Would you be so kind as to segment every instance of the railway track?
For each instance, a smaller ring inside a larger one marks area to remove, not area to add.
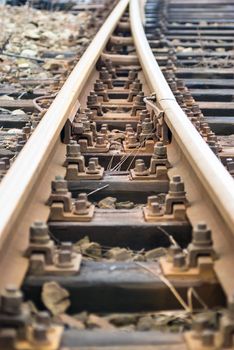
[[[231,82],[230,60],[227,67],[218,68],[213,80],[213,68],[205,66],[206,62],[200,60],[201,54],[211,56],[214,51],[205,52],[205,44],[210,49],[223,47],[230,48],[222,20],[229,18],[228,31],[232,25],[231,2],[210,8],[201,16],[204,21],[197,32],[197,17],[203,2],[175,1],[146,3],[145,32],[141,21],[144,16],[140,1],[120,0],[73,70],[0,184],[0,285],[1,289],[0,326],[0,349],[70,349],[103,347],[129,349],[137,347],[164,349],[220,349],[233,347],[233,300],[234,282],[232,278],[234,235],[234,188],[231,167],[232,148],[226,149],[211,129],[215,125],[215,131],[220,134],[220,124],[214,118],[224,118],[226,124],[232,106],[226,99],[222,108],[211,107],[217,97],[229,95],[216,92],[217,75],[227,74]],[[197,37],[212,35],[223,37],[217,45],[206,38],[199,51],[181,50],[197,46]],[[202,83],[196,82],[197,66],[202,77],[206,76],[207,91]],[[200,84],[200,91],[194,91],[194,84]],[[228,114],[212,115],[221,110]],[[185,23],[189,29],[189,33],[183,30]]]

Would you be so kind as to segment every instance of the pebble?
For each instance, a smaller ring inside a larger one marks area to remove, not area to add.
[[[14,100],[14,98],[10,96],[6,95],[1,95],[0,98],[0,100],[8,100],[11,101],[9,100]]]
[[[51,61],[47,61],[43,66],[44,69],[49,70],[55,70],[64,69],[66,68],[66,64],[63,61],[59,60],[49,60]]]
[[[31,39],[36,40],[40,39],[40,31],[35,29],[36,30],[29,30],[26,32],[25,32],[24,36],[27,38]]]
[[[21,51],[21,55],[23,56],[30,57],[35,57],[37,55],[37,51],[29,49],[25,49]]]
[[[26,114],[23,110],[19,109],[15,110],[14,109],[11,113],[11,115],[25,115]]]
[[[87,25],[91,16],[91,12],[71,13],[63,11],[48,11],[35,9],[27,6],[5,6],[1,8],[2,25],[5,30],[0,32],[0,46],[4,45],[4,51],[12,56],[1,54],[0,67],[0,72],[9,73],[1,76],[1,82],[9,82],[20,77],[25,78],[29,76],[32,78],[45,79],[52,77],[51,71],[55,64],[51,64],[51,59],[45,59],[45,63],[48,63],[48,68],[42,71],[42,63],[30,59],[33,58],[42,58],[44,53],[50,51],[56,52],[71,51],[72,45],[76,47],[76,51],[83,51],[83,47],[78,45],[87,45],[90,41],[88,36],[92,37],[94,32],[87,30]],[[79,44],[77,40],[81,27],[87,35]],[[30,58],[23,61],[13,55],[15,54]],[[65,65],[57,67],[63,69]]]

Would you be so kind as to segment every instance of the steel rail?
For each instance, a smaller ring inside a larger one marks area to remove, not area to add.
[[[174,96],[167,83],[157,63],[146,38],[141,20],[140,0],[130,0],[130,21],[132,34],[140,62],[150,88],[152,93],[156,93],[157,100],[165,114],[165,120],[181,150],[195,173],[199,178],[201,183],[206,190],[210,198],[234,236],[234,182],[231,176],[227,171],[208,146],[177,103]]]
[[[0,186],[0,249],[2,249],[5,239],[11,230],[14,230],[14,225],[22,212],[25,204],[31,193],[51,154],[62,129],[66,121],[72,112],[82,90],[99,57],[106,45],[119,20],[127,7],[129,0],[120,0],[103,25],[100,29],[80,60],[71,73],[55,99],[32,135],[3,180]]]

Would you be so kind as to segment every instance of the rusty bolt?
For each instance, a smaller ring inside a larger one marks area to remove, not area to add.
[[[78,200],[81,200],[88,201],[87,193],[79,193],[78,198]]]
[[[201,222],[196,225],[195,226],[193,230],[193,238],[192,243],[197,246],[211,246],[212,244],[211,230],[210,230],[205,222]]]
[[[209,126],[208,126],[204,126],[203,128],[203,132],[206,136],[211,130]]]
[[[227,158],[226,161],[227,170],[230,172],[234,172],[234,163],[233,158]]]
[[[134,132],[133,128],[131,124],[126,124],[125,128],[125,132],[128,132],[133,133]]]
[[[100,169],[101,167],[99,164],[99,162],[98,157],[92,157],[88,160],[94,162],[96,167],[96,168]]]
[[[183,95],[181,94],[177,94],[176,99],[179,105],[183,105],[184,104]]]
[[[42,343],[46,343],[48,342],[47,335],[47,327],[45,325],[41,324],[35,323],[32,328],[33,339],[35,342]]]
[[[177,100],[178,95],[179,96],[182,96],[181,91],[180,93],[177,89],[175,92],[174,90],[174,95]]]
[[[208,127],[208,123],[204,122],[201,122],[201,126],[202,132],[206,126],[207,127]]]
[[[108,70],[104,67],[103,66],[100,72],[100,80],[106,81],[107,80],[110,78],[109,75],[109,74]]]
[[[87,108],[88,109],[85,109],[86,116],[89,120],[93,120],[94,114],[93,116],[93,112],[91,110]]]
[[[143,159],[137,159],[135,162],[135,166],[134,170],[135,172],[141,174],[139,173],[143,173],[146,169],[145,163]]]
[[[132,90],[135,91],[140,92],[142,89],[142,83],[140,83],[140,79],[139,81],[138,79],[134,81],[132,85]]]
[[[128,147],[136,147],[138,144],[137,138],[135,134],[136,133],[131,133],[127,138]]]
[[[0,159],[2,160],[0,161],[3,161],[5,163],[6,167],[6,169],[9,169],[10,165],[10,158],[8,157],[4,157]]]
[[[79,142],[81,153],[84,152],[86,152],[88,145],[87,140],[85,139],[81,139],[77,142]]]
[[[173,92],[177,91],[177,86],[175,81],[173,81],[169,83],[170,88],[172,91]]]
[[[137,77],[137,72],[134,70],[130,70],[128,74],[128,80],[132,81],[136,79]]]
[[[107,134],[108,132],[108,126],[102,125],[100,131],[101,134]]]
[[[22,139],[19,141],[24,141],[24,145],[27,141],[27,134],[23,132],[22,133],[20,138]]]
[[[16,152],[20,152],[23,148],[25,144],[24,141],[19,141],[16,145]]]
[[[167,158],[167,147],[162,143],[164,142],[157,142],[155,146],[154,147],[154,151],[153,155],[157,157],[158,158],[164,159]]]
[[[150,207],[151,211],[152,214],[156,216],[160,216],[164,213],[162,213],[162,209],[161,205],[157,202],[152,202]]]
[[[186,114],[186,116],[189,111],[189,109],[185,107],[186,108],[183,107],[182,109],[185,114]]]
[[[146,109],[145,109],[141,111],[141,114],[145,115],[145,117],[150,118],[150,114],[148,110]]]
[[[197,120],[194,124],[194,125],[199,132],[200,130],[200,122],[198,121]]]
[[[113,70],[113,64],[111,60],[110,59],[106,59],[105,62],[106,68],[109,70]]]
[[[103,126],[101,127],[104,127],[108,129],[108,125],[109,124],[105,123],[101,125]]]
[[[180,176],[178,175],[174,175],[171,181],[170,180],[169,191],[170,192],[174,194],[176,193],[180,193],[183,192],[184,194],[184,182],[182,181]]]
[[[46,311],[42,311],[38,312],[36,316],[36,320],[38,324],[42,324],[48,327],[49,326],[50,326],[51,321],[49,313]]]
[[[168,247],[168,252],[169,258],[170,256],[173,260],[175,258],[173,257],[181,253],[182,251],[181,247],[177,245],[170,245],[169,249]]]
[[[144,99],[143,101],[144,97],[144,93],[143,92],[139,92],[136,97],[135,100],[135,104],[138,105],[144,105]]]
[[[71,140],[69,144],[68,144],[66,148],[67,152],[66,156],[69,157],[79,157],[81,154],[80,150],[80,146],[75,140]]]
[[[83,117],[82,120],[84,131],[90,131],[90,121],[86,118],[84,119]]]
[[[143,122],[142,123],[142,133],[144,134],[148,134],[152,132],[152,124],[149,118],[145,118]]]
[[[186,89],[184,81],[180,79],[179,79],[176,81],[177,89],[181,91],[181,90],[184,91]]]
[[[214,154],[217,155],[219,150],[218,146],[215,141],[211,140],[208,140],[207,143],[212,151],[213,151]]]
[[[94,91],[97,92],[101,92],[105,90],[104,85],[102,81],[98,79],[94,84]]]
[[[0,172],[3,172],[7,170],[7,169],[6,165],[4,161],[0,161]]]
[[[195,104],[194,104],[191,109],[194,114],[196,115],[201,113],[201,111],[199,107],[199,105]]]
[[[193,124],[197,122],[198,120],[198,118],[193,116],[192,115],[191,119],[190,119]]]
[[[48,243],[50,239],[48,226],[45,222],[41,221],[35,221],[30,227],[30,242],[33,243],[42,244],[46,244]]]
[[[208,141],[212,141],[217,142],[217,137],[212,131],[208,133],[210,134],[207,135],[207,139]]]
[[[202,345],[206,347],[210,347],[214,345],[214,332],[211,330],[207,329],[207,330],[202,331],[201,338],[202,341]]]
[[[86,168],[86,173],[89,174],[94,174],[98,173],[98,169],[96,167],[96,163],[95,161],[89,160],[87,170]]]
[[[96,105],[98,103],[98,99],[97,96],[94,91],[91,91],[89,96],[87,97],[87,101],[88,105],[93,106],[91,105]]]
[[[72,244],[69,240],[68,242],[62,242],[60,248],[62,250],[68,251],[72,252],[73,248]]]
[[[147,199],[147,207],[149,207],[150,208],[152,203],[155,202],[159,201],[158,200],[158,196],[154,195],[152,196],[148,196]]]
[[[228,314],[229,318],[234,319],[234,294],[232,294],[229,298],[228,300],[227,307]]]
[[[199,314],[194,317],[192,326],[193,330],[200,334],[204,329],[205,328],[209,325],[209,318],[208,314]]]
[[[193,98],[190,92],[185,92],[183,95],[184,102],[187,104],[188,103],[192,103],[193,102]]]
[[[80,121],[83,123],[88,121],[88,119],[86,115],[82,113],[78,116],[80,117]]]
[[[170,79],[173,79],[174,78],[174,74],[173,71],[169,70],[163,70],[163,72],[164,76],[167,81]]]
[[[194,116],[191,110],[188,110],[186,114],[187,114],[187,117],[191,120],[193,117],[194,119]]]
[[[55,176],[55,180],[54,180],[51,182],[52,192],[58,194],[66,194],[68,191],[68,186],[67,182],[63,177],[58,175],[59,176]]]
[[[140,123],[141,121],[142,123],[145,119],[150,117],[150,115],[148,111],[146,110],[142,110],[139,114]]]
[[[16,349],[15,344],[17,336],[17,332],[16,329],[10,328],[4,328],[0,330],[0,348],[6,350],[14,350]]]
[[[22,132],[26,134],[26,135],[30,134],[31,130],[31,125],[29,126],[25,125],[27,126],[25,126],[22,128]]]
[[[173,69],[174,67],[174,65],[171,59],[168,59],[166,66],[168,69]]]
[[[96,140],[96,147],[105,147],[106,143],[105,145],[105,140],[103,136],[98,136]]]
[[[88,210],[89,212],[87,205],[87,201],[85,200],[77,200],[75,203],[75,214],[81,215],[85,215],[88,214]]]
[[[1,296],[1,309],[3,313],[12,314],[12,315],[16,315],[20,314],[21,310],[22,303],[23,301],[23,297],[22,293],[17,287],[13,285],[8,285],[2,293]]]
[[[180,269],[185,267],[186,262],[186,258],[184,253],[181,252],[176,254],[173,257],[173,267]]]
[[[70,250],[60,249],[58,253],[58,265],[65,266],[70,265],[72,260],[72,255]]]

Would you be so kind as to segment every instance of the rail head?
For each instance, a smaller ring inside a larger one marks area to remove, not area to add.
[[[134,41],[141,65],[148,83],[152,92],[156,93],[157,99],[165,114],[165,120],[181,150],[192,168],[206,190],[221,216],[227,224],[234,236],[234,181],[230,175],[205,142],[177,103],[172,92],[169,87],[157,63],[147,40],[141,21],[141,0],[130,0],[130,17],[131,29]]]
[[[120,0],[96,35],[95,37],[73,70],[65,83],[34,132],[10,169],[0,185],[0,250],[4,242],[10,231],[14,229],[14,224],[19,217],[23,209],[26,202],[30,195],[52,152],[61,131],[66,121],[69,117],[90,74],[99,57],[127,6],[130,0]]]

